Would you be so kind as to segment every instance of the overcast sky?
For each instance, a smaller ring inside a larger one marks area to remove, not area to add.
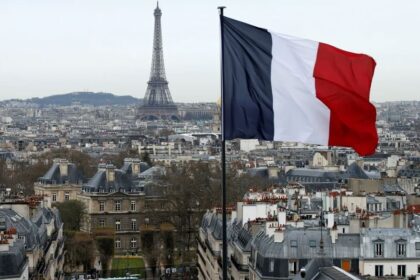
[[[227,5],[225,12],[227,16],[278,32],[329,43],[349,51],[367,53],[375,58],[377,65],[372,87],[372,96],[373,101],[420,100],[420,0],[367,0],[214,0],[161,0],[164,56],[167,76],[174,101],[185,102],[216,101],[219,94],[219,29],[217,5]],[[151,66],[153,34],[153,12],[157,1],[140,0],[0,0],[0,99],[39,97],[76,91],[94,91],[111,92],[118,95],[131,95],[143,98]]]

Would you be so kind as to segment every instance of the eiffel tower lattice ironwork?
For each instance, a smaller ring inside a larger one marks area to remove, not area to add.
[[[165,73],[163,53],[162,42],[161,18],[162,14],[158,4],[153,14],[155,18],[154,29],[153,54],[150,77],[144,99],[143,104],[139,109],[139,117],[144,120],[163,119],[178,119],[178,110],[172,99]]]

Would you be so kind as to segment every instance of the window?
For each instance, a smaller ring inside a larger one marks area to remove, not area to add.
[[[103,219],[99,219],[99,226],[102,228],[106,227],[105,226],[105,220]]]
[[[406,265],[398,265],[397,269],[398,273],[398,277],[399,276],[405,277],[406,275]]]
[[[420,242],[416,242],[415,245],[416,253],[416,257],[420,257]]]
[[[136,238],[132,238],[130,242],[130,247],[133,249],[137,247],[137,242]]]
[[[18,238],[19,240],[23,240],[25,243],[25,235],[18,234]]]
[[[383,257],[384,255],[384,246],[383,242],[375,242],[374,245],[374,256],[377,257]]]
[[[120,247],[121,249],[121,241],[118,237],[115,241],[115,248],[119,249]]]
[[[297,240],[291,240],[290,245],[292,247],[297,247]]]
[[[315,248],[316,246],[316,240],[311,240],[309,241],[309,245],[311,248]]]
[[[398,242],[397,245],[397,257],[405,257],[406,255],[406,243],[404,242]]]
[[[375,265],[375,276],[379,277],[383,276],[383,265]]]
[[[418,265],[417,272],[419,275],[420,273],[420,265]]]
[[[99,211],[102,212],[104,211],[105,207],[105,202],[104,201],[100,201],[99,204]]]
[[[132,219],[131,222],[131,229],[133,230],[137,230],[137,224],[136,219]]]
[[[289,275],[293,275],[297,273],[297,261],[293,260],[289,260]]]
[[[68,201],[70,199],[70,195],[69,192],[65,192],[65,198],[64,196],[65,201]]]
[[[136,211],[136,201],[131,201],[131,205],[130,210],[132,211]]]
[[[121,202],[122,201],[119,200],[115,201],[115,211],[121,211]]]
[[[57,193],[52,193],[52,201],[55,202],[57,201]]]
[[[119,219],[118,218],[115,222],[115,229],[116,231],[120,231],[121,229],[121,224]]]
[[[270,260],[270,263],[269,272],[274,272],[274,260]]]

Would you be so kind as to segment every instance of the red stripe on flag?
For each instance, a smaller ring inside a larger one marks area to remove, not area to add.
[[[320,42],[319,46],[314,71],[316,95],[330,110],[330,120],[329,145],[345,146],[354,148],[361,155],[366,155],[374,153],[378,142],[378,138],[376,128],[376,109],[369,101],[369,96],[371,84],[376,64],[372,57],[362,54],[358,54],[347,52],[326,44]]]

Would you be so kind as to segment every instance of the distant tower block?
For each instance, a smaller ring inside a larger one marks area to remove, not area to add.
[[[157,3],[157,6],[154,12],[155,21],[154,30],[153,53],[151,71],[150,77],[144,99],[143,104],[139,109],[139,118],[142,120],[159,120],[157,119],[175,120],[179,120],[178,110],[172,99],[169,89],[165,73],[163,53],[162,42],[161,19],[162,13]]]

